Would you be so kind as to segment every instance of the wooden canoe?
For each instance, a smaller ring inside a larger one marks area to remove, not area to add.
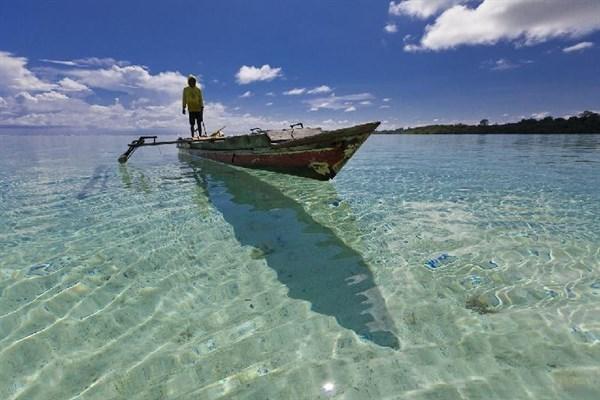
[[[180,152],[193,157],[199,157],[242,167],[268,170],[320,180],[329,180],[336,176],[345,164],[379,125],[379,121],[341,129],[324,131],[319,128],[294,128],[281,130],[259,131],[253,134],[227,137],[212,137],[197,139],[181,139],[177,143]]]

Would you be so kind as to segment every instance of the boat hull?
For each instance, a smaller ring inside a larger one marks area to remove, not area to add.
[[[267,134],[238,136],[224,139],[184,140],[177,144],[179,151],[193,157],[199,157],[242,167],[268,170],[320,180],[329,180],[336,176],[345,164],[377,127],[380,123],[371,123],[333,131],[324,132],[296,139],[271,141]]]

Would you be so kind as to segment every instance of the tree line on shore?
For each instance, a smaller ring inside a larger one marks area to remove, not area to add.
[[[378,131],[379,134],[497,134],[545,134],[600,133],[600,114],[590,111],[584,111],[577,116],[573,116],[569,118],[554,118],[550,116],[540,119],[523,119],[519,122],[500,124],[490,124],[488,120],[484,119],[477,125],[458,124],[442,125],[431,125],[418,127],[400,128],[393,130],[388,130]]]

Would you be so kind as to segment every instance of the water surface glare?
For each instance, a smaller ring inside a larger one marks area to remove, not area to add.
[[[0,135],[0,399],[552,399],[600,399],[600,135],[372,136],[333,182],[322,182],[189,160],[168,147],[138,150],[126,166],[115,162],[130,138],[121,136],[32,136]]]

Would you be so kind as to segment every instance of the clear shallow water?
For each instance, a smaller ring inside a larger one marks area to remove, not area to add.
[[[324,183],[263,172],[240,170],[211,163],[191,163],[169,148],[139,150],[125,167],[115,163],[129,137],[0,137],[0,399],[211,399],[215,398],[464,399],[496,398],[597,399],[600,393],[600,136],[499,136],[375,136],[366,143],[335,181]]]

